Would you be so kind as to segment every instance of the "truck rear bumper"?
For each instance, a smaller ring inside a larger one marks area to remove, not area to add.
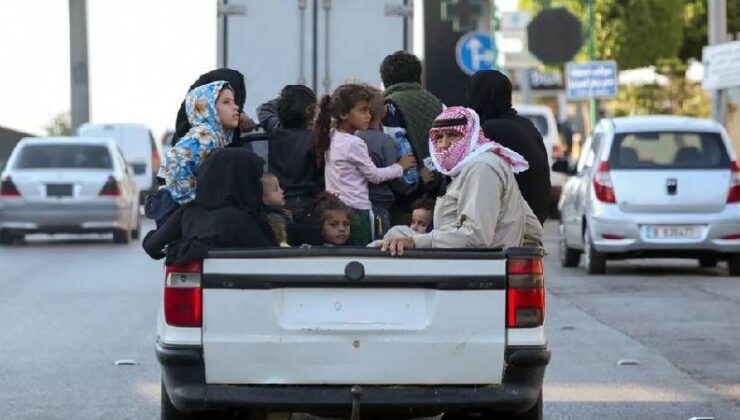
[[[226,385],[206,384],[202,348],[196,347],[170,346],[157,342],[157,356],[162,368],[162,378],[171,401],[178,410],[185,412],[229,408],[255,408],[268,410],[333,414],[350,412],[353,401],[351,385]],[[361,407],[368,410],[400,410],[407,414],[423,415],[465,408],[490,408],[507,412],[520,412],[531,408],[537,401],[541,392],[545,368],[550,358],[550,351],[546,346],[538,347],[509,347],[506,356],[507,365],[501,385],[485,385],[383,386],[361,385],[358,401]]]

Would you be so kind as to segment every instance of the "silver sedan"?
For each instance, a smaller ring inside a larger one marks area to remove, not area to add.
[[[30,233],[112,233],[115,243],[127,243],[133,238],[138,238],[140,226],[138,203],[138,190],[130,169],[114,140],[103,138],[57,137],[53,138],[26,138],[20,141],[9,158],[7,166],[0,176],[0,243],[8,245]]]

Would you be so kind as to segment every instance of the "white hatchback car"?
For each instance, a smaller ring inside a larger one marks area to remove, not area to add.
[[[561,219],[559,227],[561,265],[568,267],[577,266],[583,253],[586,270],[593,275],[605,273],[607,259],[663,257],[670,258],[697,258],[703,268],[715,266],[719,260],[728,259],[730,275],[740,275],[740,168],[727,134],[721,125],[711,120],[665,116],[643,116],[601,120],[585,143],[576,168],[568,168],[566,161],[557,162],[552,169],[573,175],[564,188],[559,204]]]

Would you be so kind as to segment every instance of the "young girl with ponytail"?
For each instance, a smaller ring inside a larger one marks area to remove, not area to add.
[[[415,159],[412,155],[404,156],[399,162],[384,168],[379,168],[374,165],[370,157],[365,142],[354,134],[357,130],[366,130],[371,119],[370,108],[371,93],[365,86],[358,84],[345,84],[337,88],[332,95],[327,95],[321,100],[319,113],[315,124],[316,138],[316,154],[319,167],[324,168],[326,191],[335,195],[345,204],[354,210],[350,219],[351,225],[350,244],[363,246],[372,241],[373,221],[368,189],[368,181],[377,184],[393,179],[400,178],[405,170],[416,165]]]

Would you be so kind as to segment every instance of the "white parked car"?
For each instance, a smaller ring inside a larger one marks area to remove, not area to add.
[[[730,275],[740,275],[740,168],[727,134],[721,125],[711,120],[664,116],[644,116],[601,120],[585,143],[576,168],[570,170],[565,161],[556,163],[554,169],[575,174],[565,186],[559,205],[561,215],[560,232],[560,257],[562,266],[577,267],[582,253],[587,271],[593,274],[604,273],[608,259],[661,257],[698,259],[702,267],[714,267],[719,260],[728,259]]]
[[[139,191],[129,167],[115,142],[107,138],[53,137],[49,138],[24,138],[16,146],[11,155],[6,168],[0,176],[0,243],[9,244],[29,233],[112,233],[116,243],[128,243],[131,238],[138,238],[140,227],[138,205]]]
[[[547,106],[542,105],[520,104],[516,104],[514,107],[519,115],[530,120],[542,136],[547,151],[549,166],[552,167],[554,161],[562,157],[563,148],[560,141],[557,123],[553,111]],[[551,203],[553,203],[553,208],[559,200],[562,189],[567,180],[567,176],[561,173],[551,172]]]
[[[85,123],[78,130],[79,135],[83,137],[96,137],[101,138],[106,137],[115,140],[123,153],[126,160],[131,166],[133,170],[133,174],[141,194],[140,203],[146,195],[156,191],[157,185],[155,178],[162,161],[161,147],[155,140],[150,130],[142,124],[125,123],[107,124],[97,124]]]

